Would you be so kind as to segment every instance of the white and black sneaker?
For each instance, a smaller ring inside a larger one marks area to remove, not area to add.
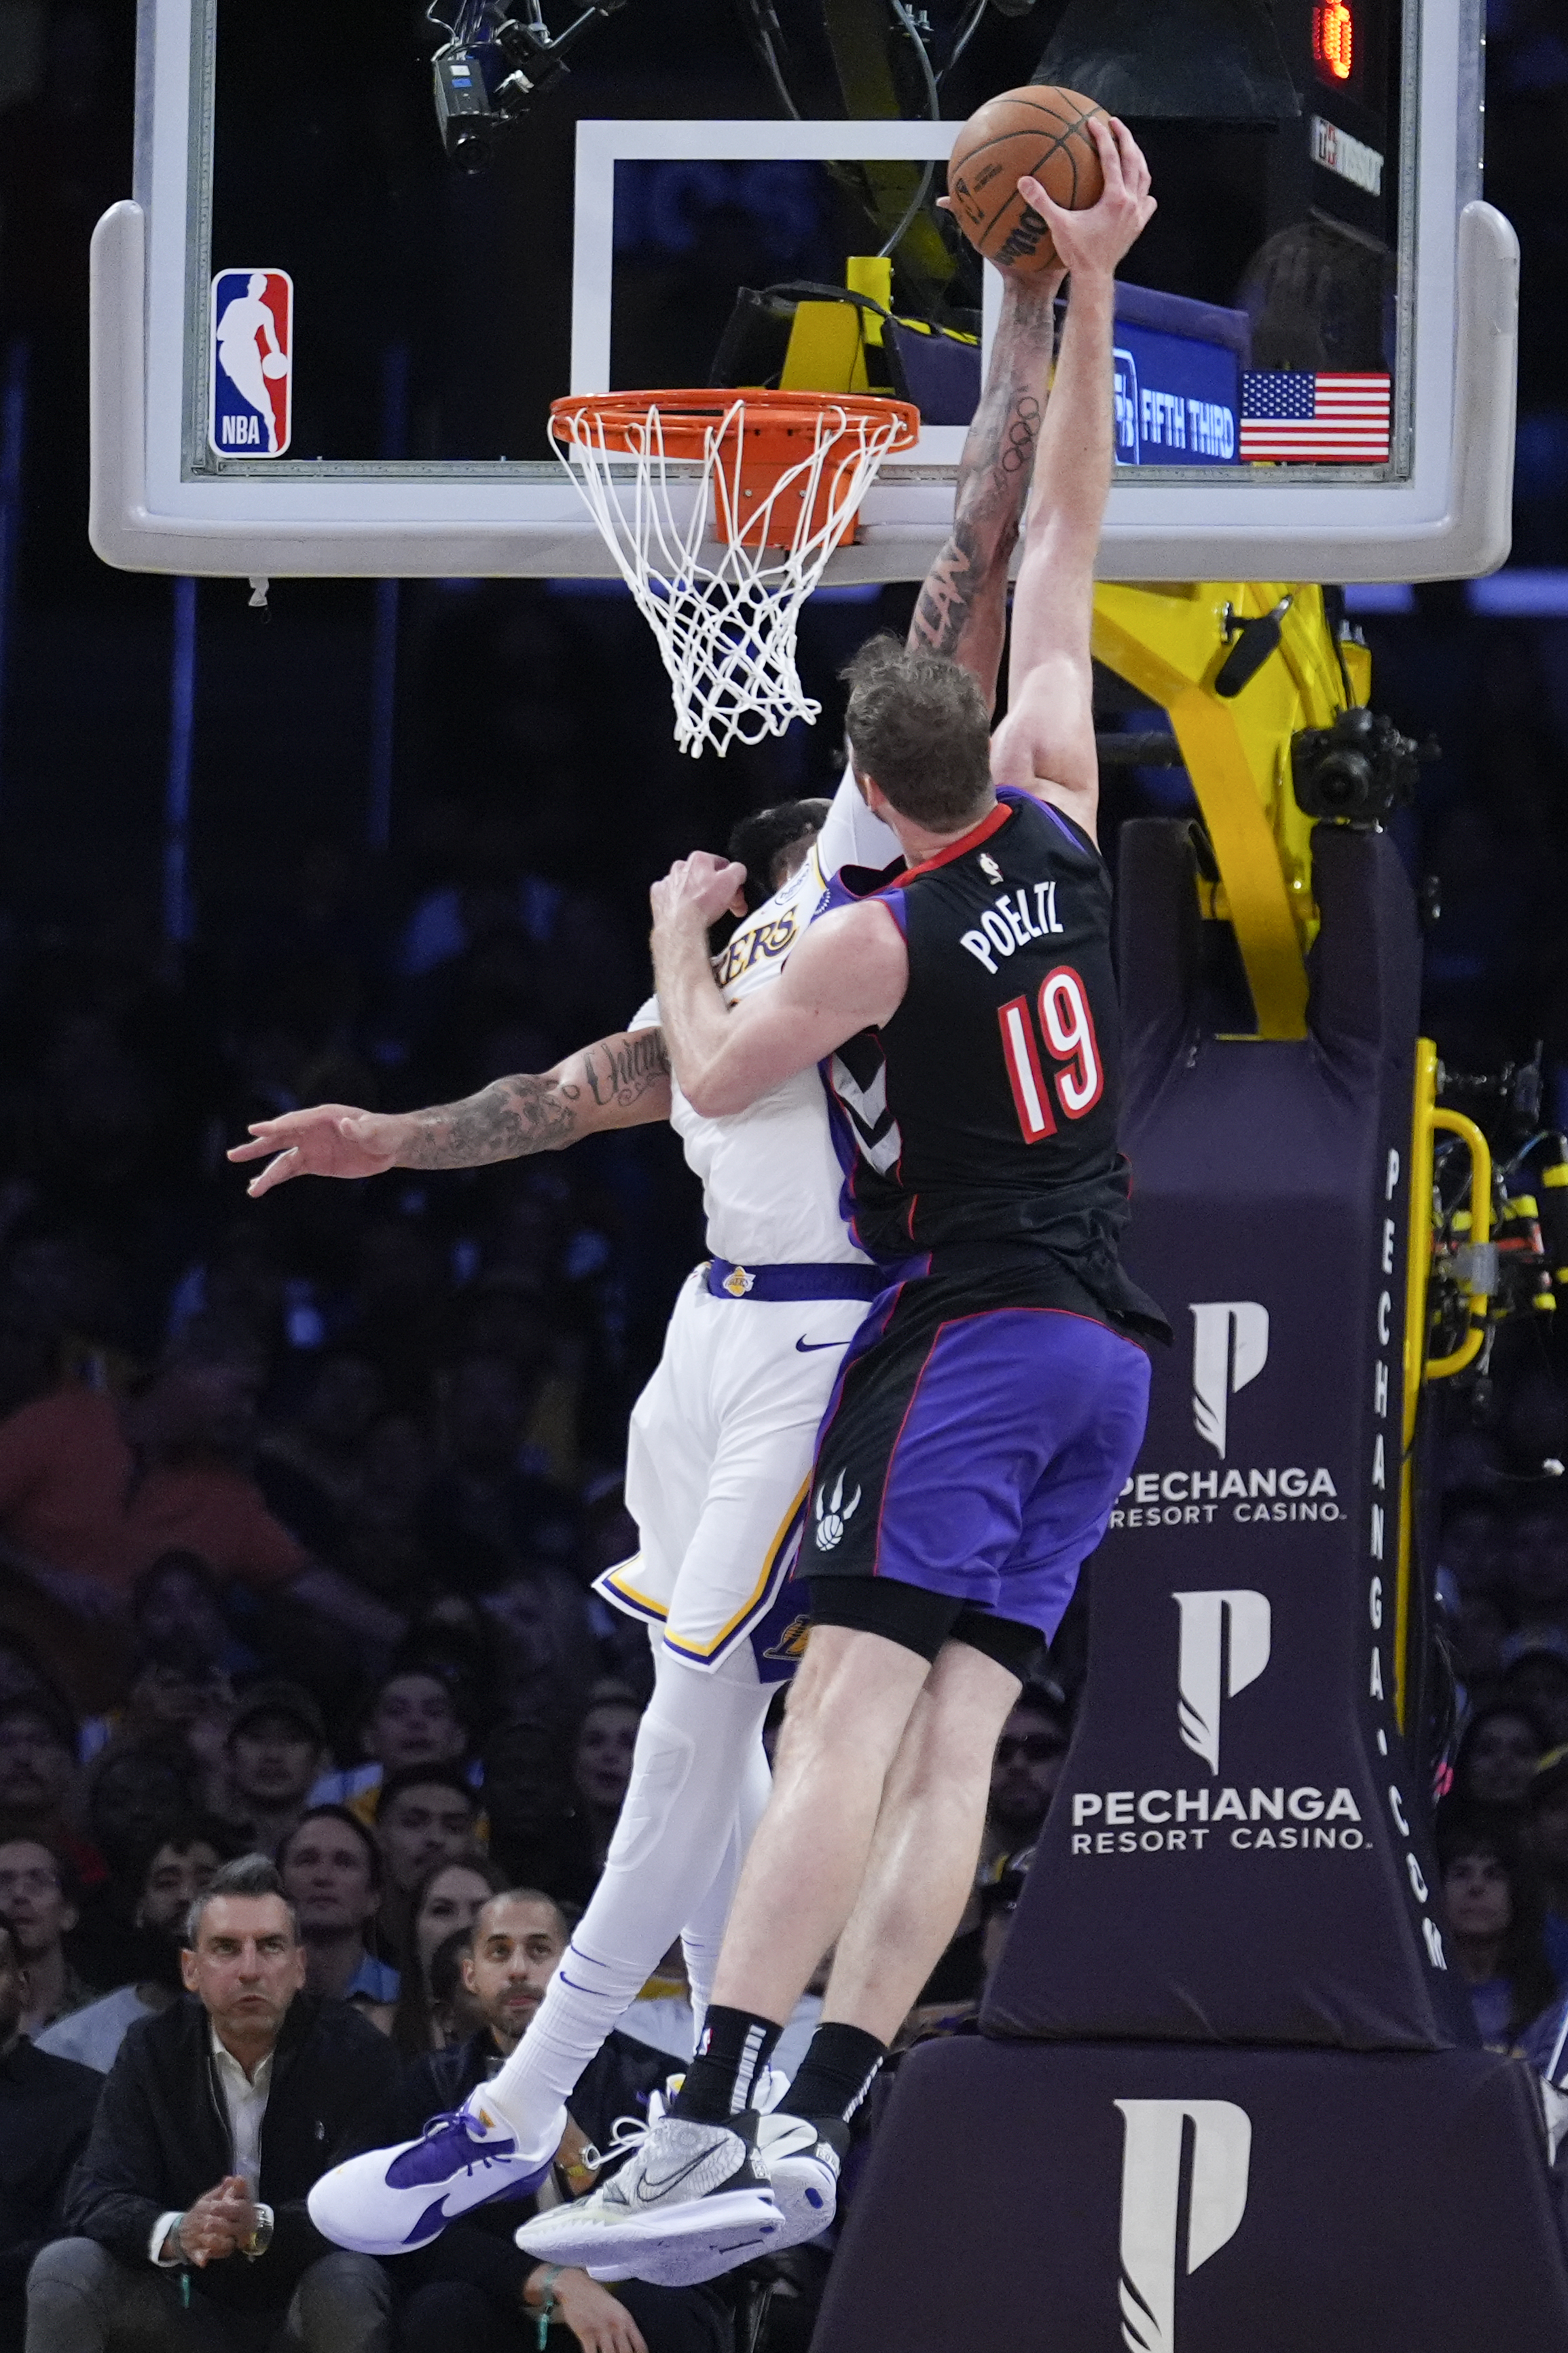
[[[849,2143],[849,2130],[837,2117],[814,2120],[783,2112],[764,2112],[755,2118],[755,2153],[778,2207],[782,2223],[762,2246],[705,2254],[700,2271],[689,2241],[653,2249],[644,2246],[634,2263],[595,2262],[589,2265],[591,2275],[604,2283],[633,2275],[661,2286],[691,2285],[760,2253],[771,2254],[819,2237],[834,2221],[839,2168]]]
[[[837,2118],[806,2119],[782,2108],[758,2116],[755,2152],[784,2219],[784,2229],[769,2242],[769,2253],[815,2239],[826,2230],[834,2220],[840,2168],[850,2141],[849,2128]]]
[[[553,2264],[583,2266],[602,2278],[634,2276],[666,2285],[696,2284],[771,2250],[784,2232],[784,2218],[755,2152],[758,2116],[748,2111],[720,2125],[657,2114],[647,2126],[623,2120],[602,2161],[626,2157],[616,2171],[590,2196],[539,2216],[519,2230],[516,2242],[532,2256]]]

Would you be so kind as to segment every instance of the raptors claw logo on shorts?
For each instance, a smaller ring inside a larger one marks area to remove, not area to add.
[[[816,1542],[818,1548],[825,1551],[833,1549],[839,1542],[845,1531],[845,1524],[853,1514],[861,1501],[861,1488],[858,1485],[852,1496],[846,1502],[843,1494],[845,1473],[841,1469],[831,1495],[827,1495],[826,1481],[816,1493],[815,1504],[816,1521]]]

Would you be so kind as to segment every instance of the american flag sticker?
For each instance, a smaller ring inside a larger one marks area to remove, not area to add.
[[[1331,463],[1387,461],[1390,450],[1391,379],[1386,374],[1316,374],[1291,372],[1244,372],[1241,378],[1240,459]]]

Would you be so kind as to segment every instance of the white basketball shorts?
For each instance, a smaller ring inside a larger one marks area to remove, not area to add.
[[[660,1363],[633,1409],[625,1493],[640,1536],[639,1553],[597,1578],[595,1589],[616,1608],[661,1624],[667,1650],[697,1669],[712,1669],[743,1644],[750,1646],[761,1681],[782,1680],[790,1673],[803,1646],[808,1604],[803,1587],[787,1583],[798,1550],[817,1430],[846,1347],[868,1313],[865,1299],[778,1301],[711,1295],[701,1267],[684,1284],[672,1314]]]

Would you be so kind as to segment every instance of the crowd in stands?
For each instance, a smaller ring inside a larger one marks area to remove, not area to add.
[[[626,1414],[700,1234],[659,1133],[471,1175],[289,1187],[254,1205],[221,1152],[259,1112],[316,1098],[444,1100],[619,1024],[636,997],[637,962],[612,906],[586,901],[573,920],[602,950],[561,1003],[545,991],[521,912],[541,893],[524,874],[504,892],[454,893],[440,920],[416,902],[360,968],[365,1001],[346,1019],[315,965],[269,1003],[247,965],[169,979],[124,941],[39,943],[12,957],[0,1010],[8,1043],[0,1124],[0,2340],[39,2353],[98,2353],[127,2329],[248,2353],[280,2329],[318,2352],[532,2344],[540,2269],[512,2245],[517,2213],[384,2268],[328,2249],[302,2215],[309,2182],[350,2145],[400,2137],[458,2101],[523,2031],[605,1862],[651,1677],[646,1632],[594,1595],[593,1577],[636,1547],[618,1478]],[[1069,1713],[1059,1687],[1027,1692],[1004,1734],[976,1897],[905,2036],[969,2031],[1066,1749]],[[578,2274],[556,2282],[552,2322],[593,2353],[706,2353],[771,2304],[770,2345],[804,2345],[827,2257],[811,2249],[716,2295],[607,2295]],[[690,2052],[690,2010],[677,1946],[577,2095],[578,2144],[602,2142]],[[226,2100],[237,2141],[266,2063],[268,2137],[247,2182],[212,2123]],[[792,2021],[784,2064],[820,2013],[820,1982]],[[237,1997],[234,1945],[250,1935],[256,1984]],[[273,2236],[247,2256],[265,2208]],[[588,2186],[563,2166],[557,2195]]]

